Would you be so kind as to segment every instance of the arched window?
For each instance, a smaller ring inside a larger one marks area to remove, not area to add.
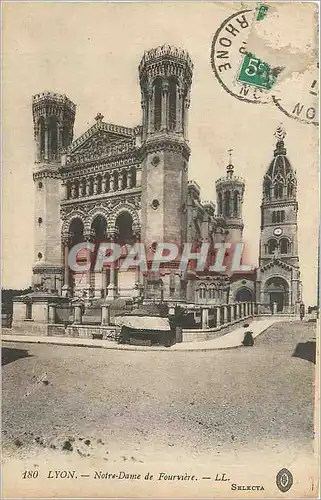
[[[206,288],[204,284],[201,284],[199,287],[198,291],[199,295],[199,299],[206,299]]]
[[[254,299],[252,290],[251,290],[246,287],[241,287],[237,292],[235,296],[235,301],[238,302],[252,302]]]
[[[235,216],[238,216],[239,212],[239,195],[238,191],[235,191],[234,194],[234,212]]]
[[[110,190],[110,175],[108,174],[106,174],[105,189],[106,192],[109,192]]]
[[[162,80],[159,78],[157,78],[154,83],[154,128],[156,131],[160,130],[161,126],[161,118],[162,112],[161,114],[162,98]]]
[[[276,223],[277,221],[277,212],[273,211],[272,214],[272,223]]]
[[[127,172],[128,171],[124,170],[122,172],[122,189],[126,189],[127,187]]]
[[[177,84],[175,80],[171,79],[169,81],[168,99],[169,107],[169,129],[171,130],[175,130],[176,126],[176,112],[177,90]]]
[[[50,116],[48,122],[48,140],[49,154],[51,159],[57,159],[58,147],[58,122],[56,117],[54,116]]]
[[[281,254],[285,254],[289,253],[289,242],[286,238],[282,238],[280,241],[280,248]]]
[[[277,247],[277,241],[274,239],[272,239],[268,241],[267,250],[268,248],[268,254],[273,255]]]
[[[70,143],[69,134],[69,125],[64,125],[63,129],[62,138],[62,145],[65,149],[66,148],[68,147]]]
[[[81,196],[86,196],[86,179],[82,179],[81,184]]]
[[[281,184],[276,184],[274,187],[274,195],[276,199],[282,198],[283,196],[283,185]]]
[[[102,177],[99,175],[97,178],[97,194],[101,194],[102,190]]]
[[[66,184],[67,186],[67,199],[70,199],[71,197],[71,182],[69,181],[68,180]]]
[[[280,222],[284,222],[285,218],[285,211],[283,210],[281,211],[280,212]]]
[[[224,215],[228,217],[230,216],[230,200],[231,198],[230,191],[226,191],[225,196],[225,205],[224,210],[225,214]]]
[[[132,167],[130,171],[131,171],[131,183],[130,187],[135,187],[136,185],[136,168],[134,167]]]
[[[222,208],[223,210],[222,203],[222,194],[220,191],[218,194],[218,211],[219,215],[222,215]]]
[[[117,217],[116,222],[116,226],[118,230],[118,239],[117,243],[121,245],[129,244],[133,243],[135,238],[134,238],[132,226],[133,226],[133,220],[131,215],[127,212],[123,212]]]
[[[94,189],[94,179],[91,177],[89,181],[89,195],[93,195]]]
[[[95,236],[95,240],[100,240],[100,241],[105,239],[106,233],[107,223],[104,217],[100,215],[98,215],[93,221],[91,225],[91,228],[94,232]]]
[[[32,303],[29,299],[26,303],[26,319],[32,319]]]
[[[45,154],[45,129],[44,118],[42,117],[39,118],[38,124],[39,144],[39,149],[40,159],[43,159]]]
[[[69,233],[71,237],[71,239],[70,243],[71,247],[83,241],[84,224],[80,218],[76,218],[71,221],[71,223],[69,227]]]
[[[117,171],[114,171],[113,175],[114,181],[114,190],[117,190],[118,188],[118,178],[119,176]]]
[[[75,182],[75,198],[78,198],[80,194],[80,189],[79,182],[77,179]]]
[[[265,180],[264,183],[264,194],[266,199],[269,200],[271,196],[271,182],[269,180]]]

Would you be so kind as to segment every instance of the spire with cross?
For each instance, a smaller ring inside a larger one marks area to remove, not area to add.
[[[232,177],[233,175],[234,169],[234,165],[232,163],[232,155],[233,149],[228,149],[229,157],[229,163],[226,168],[228,177]]]
[[[283,124],[279,124],[274,135],[276,139],[276,148],[274,152],[274,156],[281,155],[286,155],[286,150],[284,145],[284,141],[286,134]]]

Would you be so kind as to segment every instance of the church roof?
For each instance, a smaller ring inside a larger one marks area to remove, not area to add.
[[[131,128],[103,122],[103,116],[99,113],[96,117],[96,123],[92,126],[83,134],[71,144],[67,150],[66,165],[80,164],[113,156],[121,156],[125,154],[132,154],[136,149],[136,137],[140,132],[140,127]]]
[[[284,147],[284,143],[277,143],[277,147],[274,153],[274,157],[269,166],[267,173],[272,179],[274,178],[279,174],[286,179],[287,174],[292,171],[292,166],[286,155],[286,150]],[[283,148],[283,150],[280,149]]]
[[[217,179],[215,183],[216,183],[216,188],[219,189],[226,186],[227,187],[231,187],[231,185],[240,189],[244,191],[245,182],[243,178],[239,176],[235,176],[234,171],[235,168],[232,162],[232,153],[233,149],[228,149],[229,155],[229,162],[227,166],[226,167],[226,175]]]
[[[96,123],[92,126],[71,144],[68,149],[68,152],[71,153],[75,151],[80,148],[83,144],[93,137],[98,132],[104,133],[107,137],[111,139],[118,140],[130,139],[135,137],[136,132],[135,128],[131,128],[108,123],[102,121],[103,117],[100,113],[95,117]]]

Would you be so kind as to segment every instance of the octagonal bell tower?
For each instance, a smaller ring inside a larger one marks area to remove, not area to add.
[[[219,178],[216,182],[217,208],[218,216],[223,217],[226,223],[227,234],[226,241],[232,243],[242,242],[243,230],[244,226],[242,213],[242,209],[245,187],[244,179],[234,174],[234,166],[232,162],[231,154],[232,150],[229,150],[230,156],[230,161],[226,168],[226,176]]]
[[[33,171],[33,176],[35,188],[35,264],[33,268],[33,284],[35,289],[39,288],[44,291],[51,292],[61,292],[61,230],[60,213],[61,187],[60,164],[62,150],[70,145],[72,141],[76,106],[66,96],[51,92],[44,92],[33,96],[32,101],[35,147],[35,167]]]
[[[139,66],[139,74],[141,91],[142,121],[142,239],[147,246],[154,247],[158,242],[175,243],[180,245],[186,241],[187,223],[187,207],[188,162],[190,154],[190,149],[188,145],[188,111],[190,103],[190,92],[192,80],[193,64],[187,52],[168,45],[164,45],[144,53],[143,57]]]

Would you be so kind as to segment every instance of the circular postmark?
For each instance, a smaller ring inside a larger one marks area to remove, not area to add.
[[[254,8],[235,12],[230,16],[220,25],[213,38],[211,50],[211,63],[214,74],[216,78],[223,88],[231,95],[245,102],[259,104],[271,102],[270,90],[261,88],[259,86],[249,85],[245,82],[238,79],[244,58],[247,54],[246,50],[247,40],[250,34],[252,24],[256,12]]]
[[[280,84],[272,96],[273,101],[277,108],[283,112],[288,117],[307,124],[319,125],[319,102],[318,98],[319,90],[319,76],[318,65],[316,64],[310,67],[305,71],[294,75],[284,83]]]
[[[319,66],[311,55],[311,47],[307,44],[292,51],[290,38],[287,44],[279,44],[278,32],[287,33],[293,31],[284,29],[291,20],[273,7],[261,4],[258,8],[242,10],[234,13],[224,20],[217,30],[213,38],[211,50],[211,63],[214,75],[226,92],[242,101],[257,104],[263,104],[270,103],[275,106],[288,117],[307,124],[319,125],[319,103],[318,99],[319,91]],[[266,35],[270,37],[267,42]]]

